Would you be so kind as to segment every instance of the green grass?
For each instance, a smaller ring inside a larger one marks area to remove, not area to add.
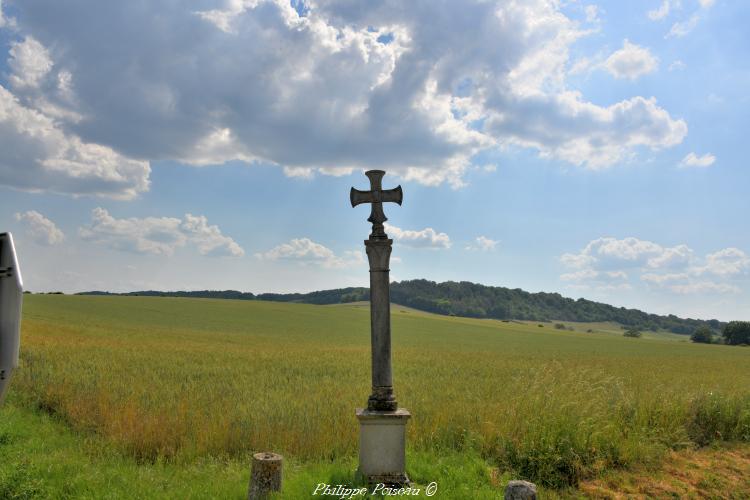
[[[0,452],[3,458],[0,467],[0,499],[128,499],[137,498],[160,499],[184,499],[247,498],[250,457],[232,459],[200,458],[189,464],[176,464],[161,460],[151,463],[138,463],[114,449],[103,438],[95,436],[81,437],[51,416],[9,404],[0,411]],[[480,457],[455,454],[437,456],[423,452],[410,452],[408,456],[411,478],[420,488],[435,480],[440,485],[435,498],[470,499],[496,499],[500,484],[512,479],[509,475],[492,477],[492,472]],[[283,498],[308,498],[319,483],[353,485],[354,457],[331,462],[301,463],[285,456]]]
[[[102,439],[90,436],[85,438],[73,432],[48,415],[7,404],[0,413],[0,452],[2,459],[0,470],[0,499],[127,498],[179,498],[188,499],[211,498],[239,498],[247,493],[248,470],[239,462],[227,462],[206,457],[187,466],[179,466],[161,461],[153,464],[140,465],[111,447]]]
[[[160,496],[170,484],[177,498],[201,498],[206,491],[239,498],[246,487],[249,454],[270,449],[288,457],[285,497],[304,497],[314,483],[350,477],[357,451],[357,425],[353,409],[364,404],[369,393],[369,310],[361,305],[331,307],[249,301],[133,297],[33,296],[25,297],[21,366],[15,375],[8,406],[2,414],[4,432],[23,434],[22,414],[52,435],[60,434],[66,451],[47,478],[44,460],[24,464],[21,459],[1,465],[2,483],[60,493],[68,473],[61,463],[80,470],[80,487],[69,496],[85,496],[85,484],[119,484],[107,474],[123,478],[121,483],[139,482],[146,496]],[[721,440],[750,442],[750,349],[716,345],[695,345],[662,333],[632,340],[616,333],[616,326],[571,324],[577,331],[555,330],[553,325],[444,317],[393,306],[394,387],[400,404],[414,414],[408,426],[409,472],[419,482],[439,481],[444,498],[492,497],[509,477],[525,477],[557,492],[608,471],[659,462],[667,451]]]

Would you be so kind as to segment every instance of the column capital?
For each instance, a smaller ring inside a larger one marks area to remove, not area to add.
[[[368,257],[370,269],[371,272],[389,272],[389,262],[392,249],[393,240],[391,239],[379,240],[370,239],[365,240],[366,252]]]

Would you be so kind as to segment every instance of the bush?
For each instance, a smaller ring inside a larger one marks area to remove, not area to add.
[[[624,332],[623,336],[631,338],[639,338],[642,336],[642,332],[636,328],[631,328]]]
[[[735,345],[750,344],[750,322],[746,321],[730,321],[724,328],[722,333],[726,344]]]
[[[554,325],[555,329],[563,330],[567,328],[566,327],[564,324],[560,323],[557,323]]]
[[[736,441],[750,441],[750,414],[747,410],[747,405],[750,401],[747,397],[743,398],[731,398],[721,394],[709,393],[696,397],[690,404],[686,429],[691,440],[699,446],[705,446],[717,440]]]
[[[695,343],[705,343],[709,344],[713,342],[713,333],[709,327],[705,326],[697,327],[691,336],[690,340]]]

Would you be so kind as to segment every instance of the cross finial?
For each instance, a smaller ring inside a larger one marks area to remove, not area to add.
[[[372,203],[370,216],[367,220],[372,223],[372,231],[370,235],[370,239],[387,239],[383,224],[387,219],[383,211],[382,203],[387,202],[394,202],[401,205],[403,197],[402,190],[400,185],[393,189],[383,190],[381,183],[385,172],[381,170],[371,170],[364,173],[370,179],[371,189],[368,191],[361,191],[352,187],[350,193],[350,200],[353,207],[363,203]]]

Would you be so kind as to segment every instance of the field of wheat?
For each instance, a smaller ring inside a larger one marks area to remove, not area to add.
[[[302,464],[350,462],[357,453],[357,423],[353,410],[364,405],[369,394],[369,312],[366,305],[322,306],[246,301],[165,298],[32,295],[25,300],[21,363],[12,387],[11,404],[49,415],[78,435],[103,439],[136,463],[190,464],[202,460],[230,460],[258,450],[274,450]],[[395,391],[400,404],[414,414],[408,426],[408,451],[423,456],[470,456],[551,489],[569,487],[609,470],[657,462],[670,450],[702,446],[717,441],[750,441],[750,348],[693,344],[669,335],[631,340],[610,331],[565,331],[542,325],[436,316],[394,306],[392,323]]]

